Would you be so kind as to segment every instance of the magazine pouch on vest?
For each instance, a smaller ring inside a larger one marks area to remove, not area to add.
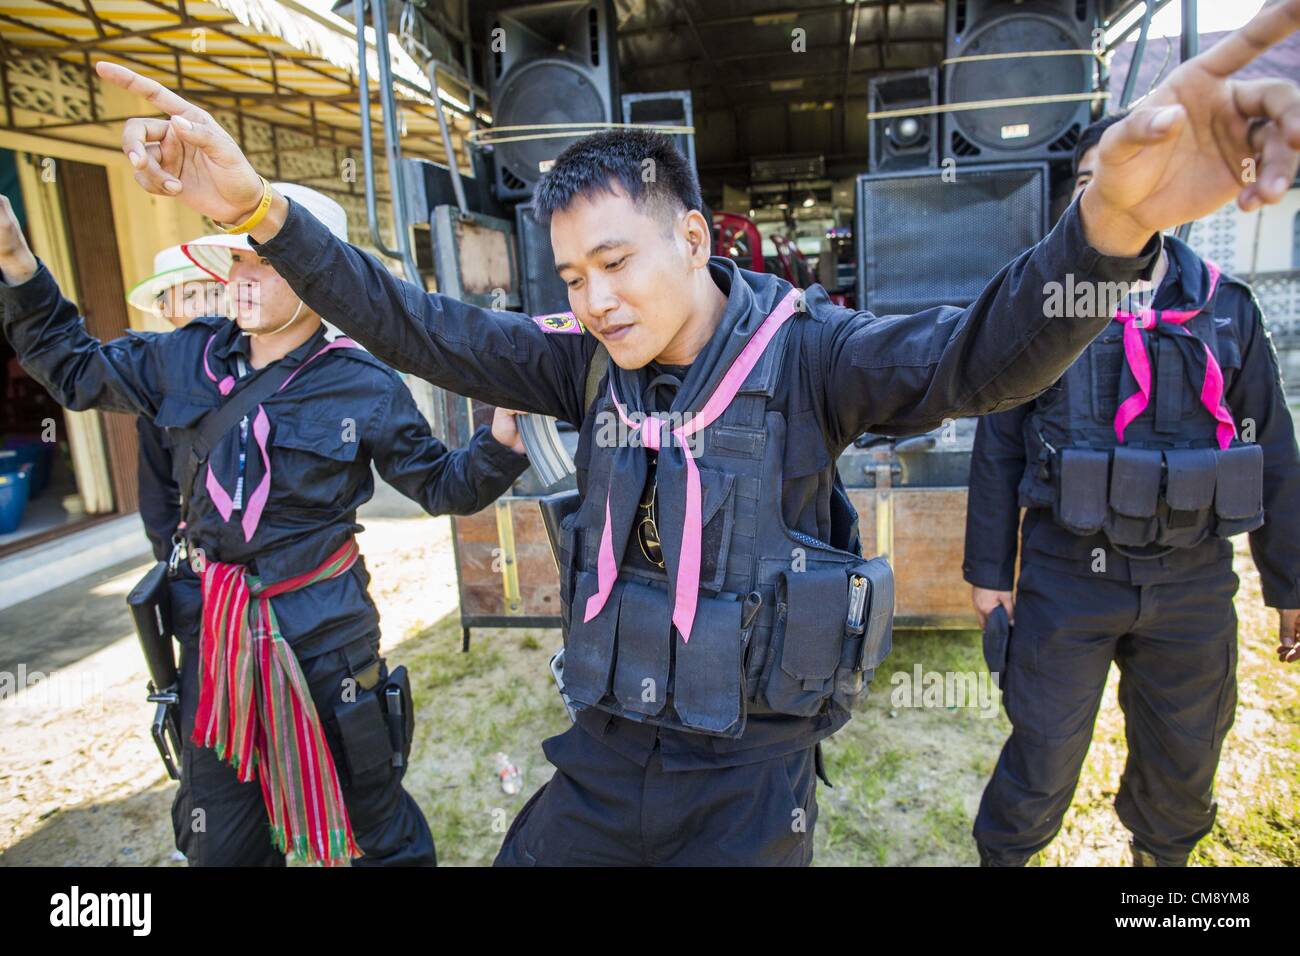
[[[1116,545],[1140,547],[1152,542],[1156,534],[1156,511],[1160,494],[1162,471],[1162,453],[1157,449],[1147,449],[1119,446],[1113,450],[1110,464],[1109,505],[1103,527],[1109,539]]]
[[[892,647],[893,573],[884,558],[860,563],[819,570],[781,572],[776,583],[776,620],[770,651],[772,662],[762,689],[763,698],[771,711],[804,716],[819,714],[830,695],[848,710],[860,703],[874,671]]]
[[[1218,453],[1214,509],[1216,521],[1214,534],[1224,537],[1255,529],[1263,525],[1263,449],[1257,444],[1242,444],[1232,446]]]
[[[1161,550],[1196,547],[1212,536],[1227,537],[1259,527],[1263,521],[1263,453],[1260,445],[1225,435],[1231,413],[1211,382],[1230,383],[1242,364],[1242,350],[1232,317],[1217,317],[1217,290],[1198,311],[1162,312],[1155,325],[1144,326],[1139,343],[1147,358],[1141,389],[1125,341],[1135,327],[1115,325],[1103,331],[1038,404],[1025,423],[1026,465],[1018,490],[1022,507],[1052,507],[1055,522],[1074,534],[1087,537],[1101,531],[1116,547],[1139,549],[1133,557],[1151,557]],[[1227,275],[1215,290],[1240,283]]]
[[[892,650],[892,629],[894,614],[894,579],[892,568],[884,558],[877,557],[864,562],[850,572],[849,580],[850,596],[849,614],[836,679],[834,700],[847,711],[855,709],[866,699],[866,690],[878,667]]]
[[[771,650],[775,666],[771,668],[763,693],[768,705],[773,711],[809,716],[819,712],[839,665],[849,604],[848,578],[844,567],[822,570],[782,572],[776,583],[777,619]]]
[[[1212,532],[1214,525],[1211,513],[1215,497],[1218,452],[1212,448],[1185,448],[1164,451],[1165,483],[1164,503],[1159,510],[1158,544],[1174,547],[1193,547],[1205,540]]]
[[[1059,484],[1055,504],[1055,514],[1057,522],[1075,534],[1085,536],[1093,534],[1101,529],[1106,518],[1108,478],[1111,460],[1107,451],[1081,448],[1067,448],[1061,452],[1056,470]]]

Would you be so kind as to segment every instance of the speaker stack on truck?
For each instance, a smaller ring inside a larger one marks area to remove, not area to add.
[[[912,311],[940,304],[968,306],[997,271],[1048,232],[1051,164],[1068,164],[1082,130],[1093,120],[1099,68],[1091,47],[1100,24],[1097,0],[947,0],[945,15],[945,58],[939,69],[884,73],[868,79],[868,172],[857,177],[855,241],[859,307],[881,314]],[[953,108],[990,101],[1012,101],[987,108]],[[1050,102],[1015,102],[1054,96]]]
[[[537,223],[531,199],[541,178],[562,151],[582,136],[603,128],[600,124],[639,123],[690,128],[693,123],[690,91],[672,91],[619,95],[616,22],[613,0],[564,0],[513,7],[488,17],[486,78],[494,112],[493,127],[533,127],[495,139],[491,154],[495,196],[512,207],[518,240],[524,310],[535,314],[568,310],[566,288],[555,272],[548,232]],[[673,136],[679,149],[694,165],[694,136],[689,132]],[[572,135],[563,135],[566,127],[578,127]]]
[[[487,59],[484,65],[495,127],[531,126],[491,147],[494,189],[498,201],[512,205],[518,241],[524,309],[534,314],[568,310],[566,289],[555,273],[548,233],[537,224],[531,201],[536,186],[560,152],[582,135],[553,135],[567,126],[618,121],[618,69],[613,0],[571,0],[518,7],[492,14],[487,23]]]
[[[947,0],[945,12],[945,55],[938,68],[884,73],[868,78],[868,171],[856,178],[853,245],[858,307],[879,315],[910,314],[944,305],[969,306],[1006,265],[1045,236],[1051,224],[1051,178],[1054,171],[1063,186],[1078,137],[1094,117],[1097,60],[1092,51],[1094,29],[1100,26],[1096,0]],[[851,494],[863,513],[869,506],[877,516],[877,534],[905,564],[908,553],[958,555],[943,566],[960,566],[961,534],[936,536],[931,528],[963,528],[968,474],[974,420],[961,420],[957,426],[896,442],[883,435],[863,435],[839,458],[838,467],[850,487],[864,481],[869,488],[883,468],[899,490],[882,498],[854,487]],[[955,577],[923,595],[924,618],[932,618],[948,593],[961,593],[961,580]],[[918,580],[904,581],[902,588],[918,596]],[[908,498],[908,486],[919,486],[926,495]]]

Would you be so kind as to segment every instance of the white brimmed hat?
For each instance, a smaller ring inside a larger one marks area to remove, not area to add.
[[[208,275],[224,283],[228,281],[232,262],[232,250],[251,250],[248,233],[208,235],[184,244],[180,247],[188,258]],[[339,203],[314,189],[293,183],[272,183],[273,188],[312,214],[334,235],[344,241],[348,239],[347,214]]]
[[[140,282],[127,293],[126,300],[130,306],[149,313],[154,312],[158,295],[170,287],[193,281],[212,281],[207,271],[194,264],[179,244],[165,249],[156,254],[154,261],[154,274]]]

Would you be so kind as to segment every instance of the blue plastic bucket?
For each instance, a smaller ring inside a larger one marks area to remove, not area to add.
[[[7,534],[16,531],[21,523],[29,496],[31,468],[26,466],[15,472],[0,473],[0,534]]]
[[[55,447],[50,443],[42,442],[38,437],[20,436],[11,436],[5,441],[4,449],[18,453],[20,465],[26,463],[32,466],[29,496],[34,497],[41,495],[48,482],[51,456]]]

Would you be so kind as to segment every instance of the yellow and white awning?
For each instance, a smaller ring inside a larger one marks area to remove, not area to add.
[[[358,53],[353,24],[325,11],[319,12],[293,0],[0,0],[1,127],[38,134],[43,130],[65,137],[80,127],[118,122],[123,118],[105,113],[89,66],[97,59],[112,59],[176,89],[228,123],[271,127],[256,134],[237,130],[251,156],[285,154],[314,148],[356,146],[361,142],[357,82]],[[389,37],[401,128],[403,154],[446,162],[428,81],[416,63]],[[450,81],[441,90],[454,147],[465,162],[463,135],[469,131],[468,95]],[[368,77],[372,92],[371,122],[378,136],[377,67],[372,31],[368,30]]]

